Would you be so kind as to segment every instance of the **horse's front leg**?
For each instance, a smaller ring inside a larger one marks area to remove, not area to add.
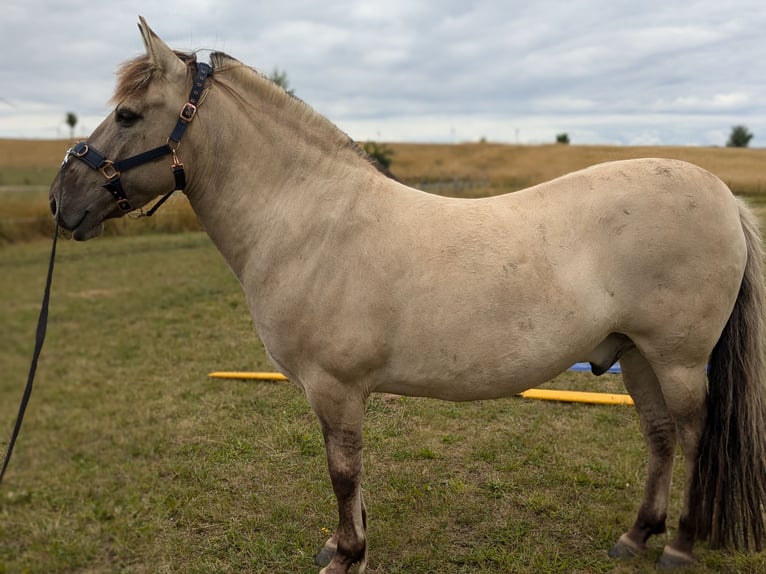
[[[336,532],[328,541],[317,557],[317,563],[327,565],[319,574],[347,574],[353,565],[357,565],[359,574],[363,574],[366,564],[366,515],[361,492],[362,460],[362,422],[364,411],[364,399],[353,396],[349,389],[338,385],[337,393],[324,392],[318,396],[309,396],[312,407],[319,417],[325,442],[329,472],[334,492],[337,499],[339,520]]]

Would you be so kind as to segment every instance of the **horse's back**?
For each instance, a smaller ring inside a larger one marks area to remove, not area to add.
[[[701,168],[675,160],[646,159],[601,164],[519,192],[481,200],[453,200],[417,197],[418,206],[403,212],[411,223],[386,245],[393,250],[403,240],[401,260],[407,261],[409,275],[379,293],[383,299],[396,299],[392,306],[402,311],[395,327],[387,334],[388,348],[398,349],[389,362],[409,369],[396,375],[408,380],[394,386],[397,392],[405,392],[415,378],[424,378],[416,392],[451,398],[498,394],[537,384],[567,367],[570,360],[585,360],[611,333],[622,333],[651,353],[674,350],[690,359],[708,355],[732,308],[745,266],[745,248],[737,201],[722,182]],[[458,386],[435,383],[441,377],[463,381]],[[423,356],[442,357],[433,364]],[[492,383],[506,378],[513,383]]]

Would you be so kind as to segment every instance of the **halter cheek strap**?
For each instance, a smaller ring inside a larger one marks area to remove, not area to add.
[[[182,107],[174,129],[165,144],[122,160],[114,161],[107,159],[105,155],[85,142],[80,142],[67,152],[67,158],[73,156],[82,161],[92,169],[99,171],[107,181],[101,186],[111,193],[123,214],[134,210],[123,188],[121,180],[122,172],[157,160],[171,154],[173,161],[171,167],[174,177],[174,189],[168,193],[145,215],[150,216],[167,200],[174,191],[186,189],[186,178],[183,164],[179,160],[176,151],[183,135],[190,122],[194,119],[207,80],[213,73],[212,67],[204,63],[198,63],[195,76],[188,100]]]

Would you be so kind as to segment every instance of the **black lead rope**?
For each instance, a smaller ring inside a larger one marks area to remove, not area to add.
[[[59,229],[59,218],[56,214],[51,252],[42,302],[36,330],[35,346],[26,384],[19,409],[0,473],[0,484],[1,484],[10,461],[13,450],[20,431],[26,409],[30,399],[38,362],[41,353],[47,330],[49,304]],[[64,181],[65,169],[71,156],[71,150],[68,150],[60,168],[61,181],[58,210],[60,210],[64,192]]]
[[[34,351],[26,385],[9,444],[0,473],[0,483],[1,483],[9,463],[21,426],[23,419],[31,394],[39,357],[42,349],[47,329],[49,301],[53,274],[57,241],[59,229],[58,219],[57,219],[54,232],[52,247],[42,303],[37,325]]]
[[[71,157],[79,159],[93,169],[101,172],[108,182],[102,186],[112,193],[120,210],[125,213],[134,210],[125,194],[120,179],[120,171],[131,169],[168,155],[172,155],[173,161],[171,166],[175,181],[175,189],[162,197],[144,216],[152,216],[175,190],[184,190],[186,183],[186,178],[183,165],[179,160],[176,153],[180,140],[189,124],[196,117],[197,107],[201,102],[206,82],[213,72],[213,67],[199,62],[188,100],[182,108],[173,131],[166,144],[120,161],[113,162],[109,160],[100,152],[84,142],[80,142],[68,151],[61,166],[61,191],[58,210],[63,196],[63,187],[64,169]],[[26,386],[0,474],[0,485],[8,466],[31,394],[38,361],[47,331],[48,310],[59,227],[57,216],[47,277],[36,333],[35,346]]]

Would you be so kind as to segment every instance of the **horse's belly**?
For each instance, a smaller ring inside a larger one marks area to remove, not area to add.
[[[498,335],[496,341],[479,343],[468,334],[453,345],[434,345],[428,344],[412,345],[391,356],[385,367],[373,375],[372,390],[411,396],[422,396],[457,401],[490,399],[513,395],[541,384],[563,372],[574,363],[587,357],[602,337],[591,335],[586,328],[577,336],[574,331],[558,335],[550,328],[544,339],[526,338],[522,344],[521,338]]]

